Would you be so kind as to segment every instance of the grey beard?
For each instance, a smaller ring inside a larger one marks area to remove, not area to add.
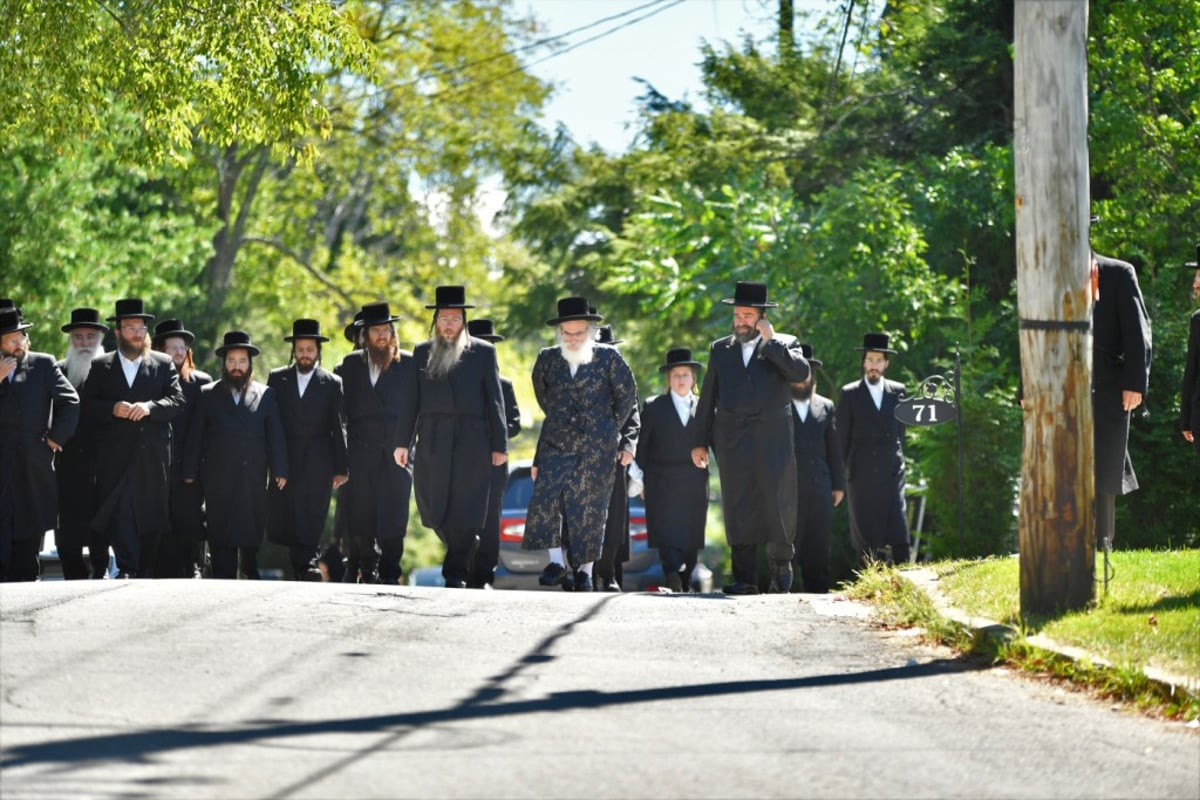
[[[465,327],[458,337],[452,342],[447,342],[442,337],[437,335],[433,337],[426,369],[427,374],[433,379],[438,380],[445,378],[459,362],[469,342],[469,335]]]
[[[735,339],[741,344],[745,344],[754,340],[759,334],[758,329],[752,328],[748,333],[744,334],[738,333],[735,328],[733,334]]]
[[[593,341],[588,340],[577,350],[572,350],[565,344],[560,345],[560,352],[565,360],[571,368],[577,368],[582,365],[590,363],[593,359],[595,350]]]
[[[69,381],[77,388],[81,386],[89,375],[92,361],[95,356],[103,354],[103,347],[99,346],[94,350],[90,348],[78,348],[73,345],[69,345],[66,361],[66,373]]]

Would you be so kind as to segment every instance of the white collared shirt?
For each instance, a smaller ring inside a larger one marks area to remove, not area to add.
[[[235,407],[240,405],[241,401],[242,393],[235,390],[230,392]]]
[[[744,366],[748,366],[750,361],[753,357],[756,348],[761,340],[761,334],[749,342],[741,343],[742,355]]]
[[[297,368],[297,381],[298,393],[301,398],[304,394],[315,372],[315,368],[307,373],[301,373]]]
[[[806,423],[811,403],[811,399],[803,400],[799,400],[793,399],[792,403],[801,421]]]
[[[682,396],[677,395],[672,391],[670,394],[673,404],[682,424],[686,427],[692,416],[694,404],[692,395]]]
[[[368,362],[370,383],[373,387],[376,385],[382,371],[380,367],[375,364],[373,360]]]
[[[134,361],[128,360],[118,349],[118,357],[128,386],[132,388],[135,379],[142,362],[140,358]]]
[[[881,411],[884,391],[884,385],[882,377],[877,384],[872,384],[864,379],[864,381],[877,409]]]

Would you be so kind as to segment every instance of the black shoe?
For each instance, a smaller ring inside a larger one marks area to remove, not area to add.
[[[467,588],[467,584],[465,580],[459,579],[447,579],[445,582],[445,588],[459,589],[463,589]]]
[[[757,585],[738,581],[734,583],[723,586],[723,592],[728,595],[756,595],[760,593]]]
[[[772,562],[773,573],[769,589],[769,593],[789,593],[794,579],[794,572],[790,561],[786,562]]]
[[[549,586],[561,585],[565,587],[570,580],[570,573],[562,564],[550,563],[544,570],[538,581],[541,586]]]
[[[621,593],[623,589],[614,577],[601,585],[597,585],[597,591],[602,590],[606,592]]]
[[[592,592],[594,588],[591,576],[577,570],[574,574],[573,591],[580,592]]]
[[[667,589],[674,593],[678,593],[682,591],[682,581],[679,573],[671,570],[666,576],[665,585]]]

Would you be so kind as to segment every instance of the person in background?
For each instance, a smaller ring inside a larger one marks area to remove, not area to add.
[[[593,569],[594,591],[621,592],[623,579],[623,565],[630,557],[629,471],[637,452],[640,425],[640,412],[636,406],[621,426],[614,482],[605,529],[605,536],[600,558],[595,563]],[[606,324],[599,327],[597,338],[598,343],[615,347],[624,341],[615,337],[612,326]]]
[[[1188,340],[1180,402],[1180,427],[1183,438],[1194,445],[1198,459],[1200,456],[1200,307],[1192,313],[1190,319]],[[1194,303],[1200,303],[1200,245],[1196,245],[1196,261],[1185,264],[1186,268],[1194,271],[1192,283],[1192,299]]]

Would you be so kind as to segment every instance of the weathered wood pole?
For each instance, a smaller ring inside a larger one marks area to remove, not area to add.
[[[1091,313],[1089,229],[1089,167],[1087,133],[1087,0],[1022,0],[1015,4],[1015,119],[1014,146],[1018,301],[1024,406],[1024,431],[1019,530],[1020,566],[1020,604],[1022,614],[1050,614],[1087,607],[1094,597],[1094,453],[1091,397]]]

